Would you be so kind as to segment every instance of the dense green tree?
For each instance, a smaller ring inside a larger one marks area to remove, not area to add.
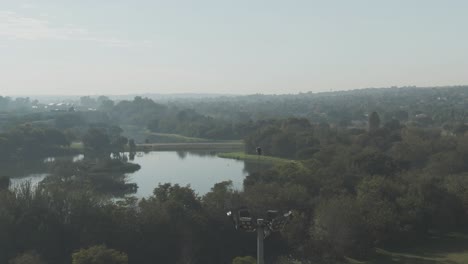
[[[110,147],[110,141],[109,137],[106,133],[99,129],[95,128],[92,128],[88,130],[88,131],[83,137],[83,143],[86,148],[96,151],[100,152],[108,150]]]
[[[246,256],[244,257],[235,257],[237,258],[233,259],[232,264],[255,264],[257,263],[255,258],[251,256]]]
[[[82,249],[72,255],[72,264],[128,264],[128,258],[126,254],[115,250],[114,249],[110,249],[103,245],[95,246],[86,249]]]
[[[22,254],[13,259],[9,261],[9,264],[46,264],[46,262],[42,260],[40,256],[35,252],[29,252]]]
[[[128,144],[130,151],[130,152],[134,152],[136,150],[136,146],[135,141],[134,139],[130,139],[129,141],[128,139]]]
[[[373,132],[377,130],[380,126],[380,118],[377,112],[372,112],[369,116],[368,126],[368,130],[369,132]]]
[[[0,147],[2,147],[2,151],[0,154],[0,160],[31,159],[38,158],[67,153],[70,149],[63,148],[68,146],[70,143],[65,136],[64,133],[56,129],[36,127],[29,123],[16,127],[7,132],[0,134]]]
[[[114,101],[107,99],[102,101],[101,101],[99,106],[99,110],[104,112],[108,112],[112,111],[112,110],[115,105]]]
[[[400,220],[398,214],[399,207],[397,204],[397,199],[403,195],[403,188],[390,179],[379,176],[374,176],[370,177],[367,177],[361,181],[357,187],[357,196],[356,198],[358,207],[366,227],[367,231],[371,236],[375,245],[398,237],[398,233],[400,230]]]
[[[368,174],[373,175],[393,175],[401,170],[401,166],[394,160],[390,157],[380,152],[370,151],[365,151],[357,156],[355,159],[355,163],[359,169]]]
[[[97,104],[97,100],[89,96],[83,96],[81,97],[80,98],[80,105],[87,108],[96,108]]]
[[[338,197],[320,204],[315,212],[316,216],[312,227],[310,231],[312,238],[322,244],[325,249],[332,250],[339,256],[349,255],[356,256],[366,255],[370,248],[371,239],[366,231],[364,220],[359,212],[359,208],[355,201],[349,197]]]
[[[101,243],[128,254],[129,263],[230,263],[237,256],[255,255],[255,234],[238,232],[225,212],[245,205],[258,215],[266,209],[293,210],[294,217],[282,232],[269,235],[267,257],[272,264],[278,256],[289,256],[277,263],[295,263],[296,259],[306,263],[341,263],[345,256],[364,256],[372,253],[376,246],[402,246],[405,242],[414,244],[430,235],[464,231],[468,226],[468,184],[467,180],[468,138],[463,128],[466,103],[466,87],[429,89],[394,88],[381,90],[369,89],[345,92],[275,96],[261,95],[194,100],[175,100],[170,103],[160,104],[148,98],[137,97],[132,101],[125,100],[98,110],[68,113],[40,112],[30,114],[20,109],[33,103],[25,99],[0,99],[6,102],[0,109],[6,116],[0,116],[0,159],[7,162],[42,157],[65,150],[70,138],[62,135],[67,131],[84,140],[87,148],[94,149],[97,142],[106,158],[111,151],[120,153],[127,142],[121,135],[150,128],[143,134],[172,133],[215,139],[245,138],[247,152],[254,153],[257,146],[262,147],[265,154],[299,160],[277,164],[273,168],[257,165],[246,178],[242,190],[233,190],[230,182],[217,183],[203,198],[188,186],[162,184],[156,188],[152,196],[139,200],[133,197],[110,199],[128,194],[127,190],[136,188],[125,182],[125,172],[135,170],[135,166],[118,159],[96,159],[79,162],[52,162],[50,174],[35,188],[29,184],[11,190],[4,179],[0,193],[0,263],[5,263],[30,250],[36,250],[48,264],[69,263],[72,255],[78,249]],[[367,109],[373,109],[380,114],[383,126],[375,125],[370,134],[365,131]],[[426,124],[419,119],[425,116],[431,119]],[[97,98],[102,106],[107,98]]]
[[[82,126],[86,124],[85,118],[84,118],[82,114],[78,113],[67,113],[59,115],[55,118],[55,126],[60,129],[64,129]]]
[[[70,141],[69,141],[64,133],[59,130],[55,129],[45,129],[44,132],[44,143],[49,145],[62,146],[66,146],[70,145]]]
[[[7,176],[0,176],[0,191],[5,190],[7,190],[9,188],[10,184],[10,178]]]

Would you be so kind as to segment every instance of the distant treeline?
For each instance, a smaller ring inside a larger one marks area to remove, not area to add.
[[[84,150],[105,158],[103,162],[71,162],[55,165],[51,175],[35,189],[27,184],[11,190],[8,177],[0,177],[0,263],[19,263],[23,259],[34,259],[36,263],[62,264],[66,263],[83,264],[90,259],[101,257],[113,263],[230,263],[235,257],[255,255],[255,238],[253,234],[237,232],[225,214],[227,210],[244,206],[256,210],[276,209],[293,211],[294,218],[281,233],[275,233],[268,238],[267,263],[345,263],[345,257],[370,258],[377,247],[414,245],[429,235],[468,231],[468,129],[466,117],[468,93],[467,86],[442,89],[420,89],[410,88],[276,96],[259,95],[212,100],[204,99],[161,104],[147,98],[137,97],[131,101],[114,102],[102,96],[98,101],[88,98],[88,110],[70,109],[65,111],[7,112],[1,116],[0,157],[5,160],[26,158],[30,155],[39,156],[65,149],[74,141],[83,141]],[[122,135],[129,128],[215,139],[244,139],[247,152],[254,154],[259,146],[265,155],[294,159],[268,170],[260,166],[244,180],[244,191],[233,191],[228,182],[214,184],[212,191],[201,197],[189,187],[167,184],[155,188],[152,197],[138,201],[131,196],[117,201],[104,198],[111,193],[120,196],[134,192],[136,187],[125,183],[124,171],[137,169],[136,165],[127,164],[119,158],[110,161],[109,155],[135,146],[136,142]],[[95,109],[91,104],[99,102]]]
[[[293,95],[257,95],[229,97],[182,99],[161,102],[137,96],[133,100],[113,101],[104,95],[96,98],[85,96],[75,103],[53,104],[47,108],[38,101],[31,101],[27,98],[16,98],[0,97],[0,126],[0,130],[29,121],[39,124],[55,125],[58,129],[67,129],[97,123],[105,123],[109,125],[121,126],[124,130],[148,130],[152,132],[178,134],[191,137],[214,139],[242,139],[258,127],[255,122],[272,119],[304,118],[315,124],[326,123],[333,126],[364,128],[371,112],[378,112],[383,124],[393,120],[425,127],[443,127],[453,130],[457,124],[467,122],[468,114],[468,86],[442,88],[402,88],[368,89],[338,92],[320,93],[305,93]],[[131,134],[126,133],[128,137],[132,138]],[[9,115],[1,115],[2,111]]]
[[[450,129],[460,123],[464,123],[468,116],[468,87],[434,88],[404,88],[370,89],[324,93],[306,93],[294,95],[257,95],[230,97],[183,99],[175,99],[171,101],[158,102],[147,98],[135,97],[133,101],[125,100],[116,102],[103,95],[97,98],[85,96],[75,103],[55,104],[46,108],[37,107],[42,105],[37,100],[32,102],[27,98],[16,98],[0,97],[0,112],[10,113],[6,115],[0,115],[0,130],[28,121],[40,124],[54,125],[60,129],[84,127],[78,134],[85,132],[90,124],[101,123],[120,126],[125,130],[129,127],[143,129],[159,133],[181,134],[185,136],[212,139],[242,139],[252,131],[252,124],[259,121],[273,119],[304,118],[315,124],[326,123],[333,126],[364,127],[371,112],[378,112],[383,123],[395,120],[420,126],[444,127]]]

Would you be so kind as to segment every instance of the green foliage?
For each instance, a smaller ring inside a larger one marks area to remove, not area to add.
[[[225,202],[230,200],[231,198],[232,200],[232,181],[223,181],[225,182],[216,183],[211,190],[211,192],[207,193],[203,198],[203,204],[212,211],[217,211],[221,213],[225,210]]]
[[[224,158],[236,159],[240,160],[249,161],[257,163],[273,164],[294,163],[295,163],[295,161],[287,159],[269,156],[262,155],[262,156],[250,154],[248,154],[241,152],[230,152],[228,153],[219,153],[218,156]]]
[[[36,252],[28,252],[21,255],[20,255],[13,259],[9,261],[9,264],[46,264]]]
[[[286,119],[291,117],[306,118],[313,123],[319,123],[325,121],[331,124],[342,125],[365,128],[369,119],[365,116],[373,111],[378,112],[382,124],[396,118],[401,122],[418,122],[417,114],[425,114],[432,123],[417,123],[422,126],[431,125],[441,126],[447,123],[459,123],[466,115],[466,92],[467,86],[459,86],[457,87],[438,87],[422,89],[409,87],[377,89],[367,89],[322,93],[307,93],[284,95],[255,95],[184,100],[175,100],[170,104],[180,108],[190,108],[203,115],[216,117],[218,119],[246,123],[250,120],[255,121],[273,119]]]
[[[59,130],[50,128],[44,130],[44,143],[49,145],[56,146],[69,146],[70,144],[65,134]]]
[[[65,113],[67,114],[62,114],[57,116],[55,119],[55,126],[60,129],[65,129],[83,126],[84,125],[86,124],[85,118],[79,113]]]
[[[109,114],[113,120],[118,120],[118,124],[128,124],[142,126],[146,126],[150,120],[152,120],[159,116],[163,115],[166,111],[166,106],[156,103],[150,99],[137,96],[133,101],[129,101],[125,100],[117,103]]]
[[[128,264],[128,258],[126,254],[117,251],[112,249],[108,249],[105,245],[100,245],[98,246],[94,246],[86,249],[82,249],[72,255],[72,264]]]
[[[86,135],[84,135],[83,139],[83,143],[85,147],[99,152],[109,149],[110,145],[110,140],[107,134],[106,134],[100,130],[95,128],[90,128],[92,129],[89,129]]]
[[[68,147],[70,138],[82,139],[86,148],[101,152],[107,158],[112,151],[118,159],[110,160],[52,163],[51,174],[36,189],[29,183],[10,191],[8,178],[1,178],[0,203],[0,263],[6,263],[30,249],[36,250],[48,264],[69,263],[72,252],[100,243],[128,253],[130,263],[229,263],[237,256],[255,255],[255,239],[253,235],[236,231],[224,212],[244,205],[259,214],[267,209],[292,210],[294,217],[285,229],[268,237],[267,259],[282,263],[342,263],[345,256],[369,257],[376,247],[415,244],[429,235],[465,230],[468,222],[468,140],[464,118],[466,114],[466,86],[452,89],[410,89],[366,90],[332,93],[276,96],[260,95],[209,100],[177,101],[164,105],[147,98],[137,97],[132,101],[113,102],[106,98],[82,98],[82,109],[95,108],[99,110],[62,113],[12,114],[1,124],[0,145],[0,159],[7,161],[49,155]],[[268,169],[257,164],[245,179],[242,192],[233,190],[230,182],[215,183],[211,191],[201,198],[188,186],[160,184],[151,197],[139,200],[125,195],[136,189],[125,182],[125,172],[137,169],[137,165],[128,164],[120,154],[126,145],[134,149],[135,141],[127,141],[128,127],[147,132],[146,127],[156,133],[178,133],[188,136],[214,139],[245,138],[247,153],[224,154],[224,157],[265,161],[277,165]],[[127,263],[125,254],[100,246],[77,251],[74,256],[82,261],[100,261],[109,256],[119,258],[109,263]],[[8,112],[32,104],[25,99],[17,100],[0,97],[0,111]],[[259,145],[267,156],[258,157],[254,151]],[[116,201],[108,197],[122,197]]]
[[[376,131],[380,126],[380,118],[377,112],[372,112],[370,116],[369,115],[368,130],[371,132]]]
[[[368,174],[373,175],[393,175],[398,172],[401,168],[400,169],[400,164],[388,156],[383,153],[376,151],[364,151],[356,157],[354,162],[359,169]]]
[[[99,110],[106,112],[111,112],[115,105],[114,101],[105,98],[101,100],[99,100],[100,102]]]
[[[50,128],[43,128],[35,127],[29,123],[24,125],[18,126],[8,132],[0,134],[0,147],[2,148],[2,152],[0,152],[0,161],[4,161],[18,159],[28,159],[45,157],[49,155],[53,155],[66,153],[66,149],[63,147],[68,147],[70,144],[64,133],[56,129]]]
[[[128,142],[129,150],[132,152],[136,150],[136,145],[134,140],[132,139],[131,138]]]
[[[118,159],[110,159],[108,158],[97,162],[91,162],[86,160],[73,162],[69,161],[58,161],[50,164],[50,170],[51,174],[42,181],[40,187],[45,189],[52,188],[58,188],[71,191],[76,190],[82,190],[97,196],[106,196],[111,195],[115,197],[119,197],[136,192],[137,188],[136,184],[132,183],[127,183],[125,173],[129,173],[134,172],[140,169],[140,165],[126,162]]]
[[[340,256],[346,255],[361,256],[366,255],[370,249],[371,241],[369,235],[366,231],[365,223],[360,213],[357,203],[350,197],[339,197],[323,202],[317,207],[314,220],[310,230],[311,236],[320,244],[323,250],[331,250],[336,254]]]
[[[240,127],[231,125],[232,123],[221,120],[217,120],[211,117],[202,115],[190,109],[185,109],[181,110],[177,109],[172,109],[169,111],[165,112],[164,116],[159,115],[160,117],[156,119],[152,119],[148,124],[148,129],[157,134],[166,133],[175,133],[190,137],[198,138],[221,139],[238,139],[242,134]]]
[[[9,188],[10,184],[10,178],[6,176],[0,176],[0,191],[5,190],[7,190]]]
[[[258,128],[245,138],[246,150],[249,154],[254,154],[257,147],[261,147],[265,155],[292,158],[300,157],[303,158],[310,157],[318,148],[321,140],[326,140],[323,138],[330,136],[328,132],[321,133],[324,129],[322,125],[313,126],[305,119],[290,118],[281,122],[277,121],[271,121],[267,123],[263,122],[257,123]]]
[[[383,241],[387,241],[397,236],[400,229],[399,207],[398,200],[404,194],[401,186],[389,179],[381,176],[373,176],[364,178],[357,187],[357,195],[356,200],[359,207],[359,211],[365,223],[368,233],[371,237],[374,244],[378,244]]]
[[[255,258],[250,256],[247,256],[243,257],[237,257],[233,259],[232,264],[255,264],[257,263]]]

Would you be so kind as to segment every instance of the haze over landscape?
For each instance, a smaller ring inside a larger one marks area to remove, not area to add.
[[[402,0],[385,1],[227,0],[168,1],[156,0],[0,0],[0,264],[415,264],[468,264],[468,24],[468,1]]]
[[[0,95],[58,94],[62,95],[79,94],[182,93],[228,93],[232,94],[313,92],[374,87],[407,86],[435,86],[468,84],[468,55],[466,51],[468,37],[466,33],[468,1],[372,1],[368,0],[350,1],[191,1],[73,1],[69,0],[17,1],[4,0],[0,5]]]

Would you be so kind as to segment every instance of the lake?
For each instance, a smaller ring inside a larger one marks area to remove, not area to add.
[[[198,194],[202,195],[210,191],[214,184],[223,181],[232,180],[234,188],[238,189],[242,188],[243,180],[248,173],[244,170],[245,165],[243,161],[220,158],[214,154],[207,152],[184,152],[166,151],[156,152],[138,153],[133,162],[141,165],[141,169],[134,173],[128,174],[128,181],[136,183],[138,186],[137,197],[147,197],[151,195],[155,187],[160,183],[169,183],[178,184],[183,186],[190,185]]]
[[[153,151],[148,153],[138,152],[132,162],[140,165],[141,169],[133,173],[127,174],[127,181],[138,185],[137,193],[133,195],[139,198],[147,197],[152,195],[154,188],[161,183],[167,183],[178,184],[182,186],[190,185],[200,196],[210,191],[214,184],[224,181],[232,180],[234,189],[241,190],[244,179],[252,169],[262,168],[266,165],[257,165],[239,160],[221,158],[217,156],[215,152],[205,151],[190,152],[182,151]],[[12,177],[12,186],[16,186],[22,182],[29,180],[34,184],[38,183],[48,175],[45,171],[39,171],[31,172],[32,168],[15,177]],[[76,161],[81,159],[82,155],[70,158]],[[55,160],[50,158],[43,161],[46,163]]]

